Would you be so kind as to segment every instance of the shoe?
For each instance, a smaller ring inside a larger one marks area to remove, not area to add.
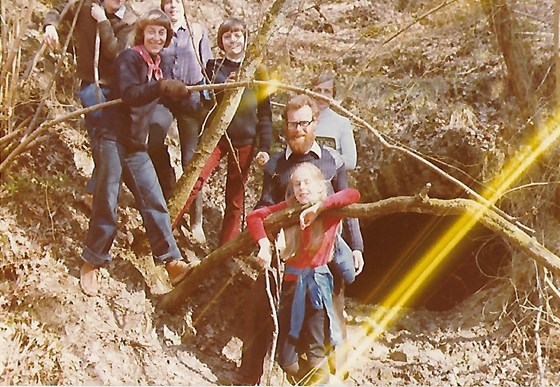
[[[206,244],[206,239],[204,231],[201,223],[195,223],[192,228],[191,232],[192,232],[193,237],[197,243],[202,244]]]
[[[82,290],[86,295],[93,296],[97,295],[99,291],[100,286],[98,276],[98,267],[91,264],[87,262],[84,262],[80,270],[80,286]]]
[[[165,265],[171,285],[174,286],[178,284],[186,275],[192,268],[192,266],[181,260],[171,261]]]

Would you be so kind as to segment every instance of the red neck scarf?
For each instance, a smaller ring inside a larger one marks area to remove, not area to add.
[[[147,75],[149,82],[152,78],[152,76],[157,80],[163,78],[162,70],[159,66],[161,62],[161,58],[158,53],[155,58],[155,63],[151,56],[146,49],[144,45],[137,45],[131,48],[140,54],[143,59],[148,66],[148,70]]]

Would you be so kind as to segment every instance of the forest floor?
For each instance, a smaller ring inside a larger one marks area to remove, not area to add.
[[[91,208],[84,189],[93,165],[86,136],[77,120],[53,128],[32,150],[20,156],[0,185],[0,349],[0,384],[131,385],[228,385],[238,381],[244,308],[255,273],[242,257],[236,257],[214,273],[174,315],[159,309],[160,296],[151,294],[138,270],[131,263],[133,241],[143,227],[131,194],[124,188],[120,200],[118,234],[111,251],[114,259],[102,272],[102,292],[96,297],[83,295],[78,284],[81,253]],[[439,385],[470,386],[489,385],[512,386],[560,384],[559,362],[560,332],[555,324],[546,324],[539,310],[549,303],[528,295],[517,280],[534,269],[533,262],[511,250],[507,266],[500,277],[447,310],[434,311],[423,308],[387,308],[348,297],[347,302],[350,377],[344,385]],[[426,153],[462,139],[485,159],[496,160],[494,129],[505,122],[495,102],[503,91],[497,81],[501,60],[488,41],[488,35],[479,6],[469,1],[465,7],[447,10],[434,21],[422,21],[419,31],[402,34],[410,40],[390,48],[377,44],[377,63],[344,102],[381,130],[393,130],[393,136]],[[313,73],[323,62],[311,59],[310,51],[327,64],[344,57],[338,69],[347,85],[368,50],[420,14],[414,9],[396,10],[396,3],[405,8],[408,1],[391,2],[343,1],[335,0],[324,3],[320,19],[311,8],[302,11],[289,28],[285,24],[273,42],[268,62],[278,65],[278,74],[301,85],[304,73]],[[388,191],[394,179],[406,188],[388,194],[410,194],[410,186],[422,187],[426,182],[393,159],[384,159],[370,133],[361,127],[357,132],[359,167],[352,177],[367,200],[374,200],[379,188],[369,183],[378,176],[380,159],[399,173],[381,175]],[[224,169],[222,164],[205,187],[205,228],[209,243],[205,246],[194,245],[188,234],[178,242],[193,249],[201,258],[215,247],[223,209]],[[195,12],[209,24],[211,36],[224,15],[214,10],[226,3],[234,14],[238,6],[254,25],[262,15],[242,1],[199,2]],[[58,99],[50,92],[52,116],[60,115],[76,102],[66,93],[71,87],[61,82]],[[260,173],[256,168],[248,185],[247,208],[252,208],[259,194]],[[469,95],[480,90],[488,91],[490,102],[474,100],[464,103]],[[276,368],[268,382],[274,385],[289,385]],[[446,80],[448,73],[463,74],[460,79]],[[421,1],[423,10],[440,2]],[[556,321],[552,311],[546,309],[547,321]],[[177,137],[171,135],[171,148],[177,150]],[[550,220],[548,230],[554,230],[558,221]],[[468,132],[463,131],[461,119],[468,121]],[[485,65],[489,70],[482,75],[475,73]],[[381,255],[387,246],[380,246],[375,254]],[[133,2],[142,9],[149,2]],[[533,202],[534,196],[526,196],[525,203]],[[548,240],[555,247],[557,237]]]
[[[81,156],[85,139],[82,132],[66,128],[48,140],[34,156],[35,160],[46,160],[54,168],[64,168],[66,181],[47,181],[48,176],[37,177],[32,181],[23,180],[32,176],[42,176],[22,171],[21,179],[3,186],[0,222],[2,249],[4,257],[0,272],[0,304],[4,317],[0,323],[0,340],[3,350],[0,356],[0,375],[3,384],[57,384],[226,385],[236,383],[240,358],[243,308],[254,274],[242,259],[235,259],[216,272],[185,304],[178,314],[170,315],[158,309],[158,296],[151,295],[140,274],[129,261],[135,226],[141,223],[129,192],[124,190],[119,211],[119,234],[112,250],[115,260],[102,270],[102,292],[96,297],[84,296],[79,287],[80,252],[87,228],[88,206],[79,187],[84,187],[90,160]],[[531,385],[537,382],[537,363],[530,352],[520,351],[521,343],[531,347],[534,339],[525,335],[508,316],[505,295],[512,292],[504,280],[480,291],[450,310],[437,312],[418,308],[390,310],[349,298],[347,307],[350,351],[350,376],[345,385]],[[205,192],[207,211],[205,227],[211,244],[217,239],[212,230],[218,229],[220,201],[214,199],[223,185],[217,176]],[[396,314],[389,325],[374,330],[383,315]],[[269,382],[274,385],[288,385],[276,369]],[[545,373],[551,383],[560,382],[557,375]],[[47,151],[55,148],[59,150],[55,154]]]

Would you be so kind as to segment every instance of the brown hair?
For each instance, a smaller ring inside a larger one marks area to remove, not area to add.
[[[323,173],[318,167],[313,164],[308,162],[304,162],[296,166],[293,170],[290,176],[290,182],[286,191],[286,199],[290,205],[295,206],[299,204],[294,197],[292,181],[294,175],[301,170],[306,169],[311,172],[311,175],[314,180],[321,183],[320,194],[321,201],[328,196],[328,185]],[[287,260],[297,254],[300,250],[301,238],[301,231],[299,223],[285,229],[286,248],[281,253],[282,259]],[[309,226],[311,231],[311,237],[309,241],[309,245],[305,246],[305,250],[311,255],[315,255],[323,243],[324,235],[324,227],[322,222],[316,220]]]
[[[171,0],[161,0],[160,4],[160,8],[163,12],[164,10],[164,5],[167,4],[167,3],[173,1]]]
[[[287,115],[288,111],[292,111],[297,110],[305,106],[309,106],[312,111],[312,117],[315,121],[317,119],[320,113],[319,109],[316,103],[312,98],[305,94],[299,94],[289,99],[284,110],[283,118],[287,121]]]
[[[167,32],[166,43],[165,41],[164,47],[168,46],[173,36],[173,31],[170,20],[164,12],[158,9],[154,9],[149,11],[140,17],[136,23],[135,35],[134,40],[134,45],[142,45],[144,41],[144,31],[147,26],[152,25],[156,25],[161,26],[166,28]]]
[[[245,40],[245,44],[247,44],[247,34],[246,25],[244,21],[235,17],[231,17],[224,20],[221,24],[218,29],[217,36],[217,44],[219,48],[223,51],[224,49],[222,39],[223,34],[227,32],[236,32],[240,31],[243,32]]]
[[[335,78],[336,78],[335,72],[331,70],[327,70],[327,71],[322,72],[311,80],[310,84],[310,88],[313,88],[320,84],[330,81],[334,82],[333,83],[333,97],[336,96],[336,82]]]

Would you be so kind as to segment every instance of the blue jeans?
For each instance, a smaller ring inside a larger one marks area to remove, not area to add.
[[[185,171],[197,148],[199,136],[201,128],[201,121],[200,114],[190,116],[186,114],[179,114],[181,113],[175,115],[177,122],[178,133],[180,138],[181,158],[182,170]],[[202,225],[203,207],[203,196],[201,191],[199,191],[195,198],[190,210],[190,222],[191,226],[195,224]]]
[[[83,107],[85,108],[108,101],[107,100],[107,96],[111,94],[112,90],[106,86],[100,86],[98,90],[96,83],[88,83],[90,84],[83,83],[83,87],[76,93],[81,102]],[[103,115],[103,109],[85,114],[85,124],[92,150],[99,135],[98,131],[96,129],[100,126]],[[92,175],[87,184],[86,191],[91,194],[95,191],[95,164],[94,162],[94,168],[92,171]]]
[[[311,304],[309,296],[305,296],[305,318],[299,338],[292,337],[289,333],[291,329],[292,306],[296,284],[296,281],[283,281],[279,312],[279,328],[277,360],[281,368],[284,368],[298,362],[302,354],[305,353],[309,362],[316,364],[327,356],[329,349],[326,345],[329,341],[329,320],[325,308],[315,309]]]
[[[197,147],[201,125],[199,121],[195,118],[184,114],[180,114],[175,116],[177,120],[177,124],[180,141],[181,153],[181,161],[183,172],[192,158]]]
[[[337,236],[335,242],[335,248],[333,256],[333,264],[335,269],[345,282],[349,284],[353,283],[355,279],[356,273],[354,262],[353,253],[352,251],[346,242],[341,236]]]
[[[157,104],[151,113],[149,120],[148,152],[153,164],[166,201],[170,198],[176,183],[176,178],[168,150],[168,147],[165,142],[167,136],[173,121],[173,116],[169,110],[162,104]]]
[[[143,223],[149,240],[154,258],[161,261],[172,261],[181,259],[181,255],[173,236],[167,207],[152,163],[146,151],[127,154],[123,146],[112,140],[101,139],[95,143],[93,154],[96,165],[96,180],[92,209],[86,243],[82,255],[82,259],[97,267],[111,261],[110,249],[117,232],[117,216],[118,198],[122,179],[134,195],[137,207],[143,219]]]

